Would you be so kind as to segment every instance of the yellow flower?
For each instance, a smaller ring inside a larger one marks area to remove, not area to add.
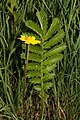
[[[27,44],[33,44],[34,45],[40,43],[42,41],[37,40],[36,41],[34,36],[25,36],[21,35],[21,38],[17,38],[20,39],[22,41],[23,41]]]

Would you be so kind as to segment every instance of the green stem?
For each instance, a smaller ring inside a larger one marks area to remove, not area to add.
[[[41,119],[39,120],[43,120],[44,112],[44,89],[43,76],[43,71],[41,71],[41,77],[42,75],[41,80]]]
[[[23,93],[23,100],[22,101],[23,113],[25,113],[26,103],[25,102],[26,90],[26,75],[28,68],[28,64],[29,52],[29,44],[28,47],[26,59],[26,61],[25,65],[26,63],[25,67],[24,76],[24,80]]]
[[[43,120],[44,112],[44,87],[43,74],[43,53],[42,51],[42,56],[41,67],[41,109],[40,116],[40,120]],[[42,46],[42,50],[43,50],[43,44]],[[43,41],[43,38],[42,39]]]

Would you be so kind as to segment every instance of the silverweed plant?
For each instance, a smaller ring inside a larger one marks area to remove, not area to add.
[[[24,74],[24,82],[23,95],[22,105],[23,109],[22,111],[25,112],[25,102],[26,88],[26,73],[28,69],[28,64],[29,50],[30,49],[29,46],[30,44],[34,45],[40,43],[40,41],[39,40],[35,40],[35,37],[33,36],[26,36],[22,35],[21,38],[17,38],[19,39],[20,39],[20,40],[25,42],[25,44],[28,44],[28,48],[27,52],[26,63]]]
[[[24,71],[24,78],[23,95],[22,105],[23,107],[23,112],[26,118],[26,103],[25,99],[26,95],[26,90],[28,90],[26,87],[27,83],[26,82],[26,78],[28,79],[29,83],[33,86],[33,90],[37,92],[41,101],[40,106],[40,112],[39,119],[42,120],[44,119],[45,105],[46,102],[49,97],[49,93],[48,92],[52,87],[53,89],[53,82],[52,82],[55,75],[55,69],[57,64],[61,59],[62,61],[63,56],[61,52],[66,48],[66,45],[62,40],[64,36],[64,32],[62,28],[61,29],[61,24],[58,18],[54,18],[49,28],[48,25],[48,19],[46,14],[42,9],[41,11],[37,11],[36,13],[37,19],[38,17],[39,24],[34,22],[34,21],[29,20],[25,21],[25,25],[32,30],[36,34],[32,35],[32,33],[29,33],[29,35],[21,35],[21,38],[18,38],[26,44],[28,44],[27,48],[26,63]],[[35,40],[35,36],[36,36],[40,39],[39,40]]]

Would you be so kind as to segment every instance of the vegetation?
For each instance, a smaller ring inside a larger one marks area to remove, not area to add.
[[[0,106],[0,120],[79,120],[80,118],[80,60],[80,44],[79,46],[80,38],[80,0],[63,0],[65,1],[59,0],[36,0],[38,1],[30,0],[2,0],[0,3],[0,49]],[[35,36],[36,39],[41,41],[41,43],[36,45],[27,45],[17,39],[22,35]],[[24,95],[23,96],[24,86],[24,75],[26,59],[28,51],[28,46],[30,47],[28,61],[27,65],[28,67],[28,71],[26,71],[26,86]]]

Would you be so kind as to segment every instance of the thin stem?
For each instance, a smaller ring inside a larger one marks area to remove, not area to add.
[[[26,63],[25,67],[24,76],[24,80],[23,93],[23,99],[22,103],[23,105],[22,104],[23,108],[23,113],[25,113],[25,108],[26,106],[25,101],[26,89],[26,75],[28,68],[28,64],[29,52],[29,44],[28,47],[26,59],[26,61],[25,65]]]
[[[43,74],[43,51],[42,53],[41,57],[42,55],[41,68],[41,107],[40,118],[38,119],[43,120],[44,114],[44,87]],[[43,42],[42,40],[42,51],[43,49]],[[43,41],[44,39],[42,38]]]
[[[44,89],[43,76],[43,71],[41,69],[41,109],[40,120],[43,120],[44,112]],[[42,68],[43,70],[43,59],[41,63]]]

